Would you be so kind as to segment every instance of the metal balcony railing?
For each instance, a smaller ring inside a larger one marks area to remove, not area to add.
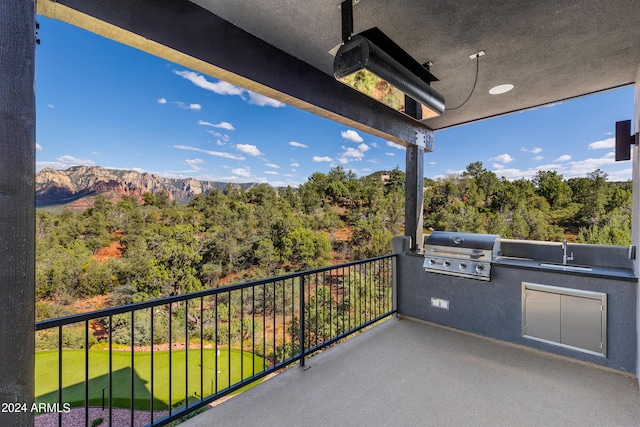
[[[58,425],[69,425],[65,420],[75,410],[75,422],[87,426],[97,423],[94,408],[101,408],[102,425],[123,425],[114,420],[114,412],[128,411],[129,425],[165,425],[207,405],[215,400],[250,386],[270,374],[297,362],[303,366],[307,356],[394,313],[394,254],[356,262],[203,291],[44,321],[36,323],[36,338],[39,348],[49,348],[36,353],[36,404],[46,413],[56,412]]]

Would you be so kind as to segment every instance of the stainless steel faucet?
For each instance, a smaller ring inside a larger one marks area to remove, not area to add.
[[[573,251],[572,253],[571,251],[571,255],[568,256],[567,253],[567,243],[566,239],[562,241],[563,259],[563,265],[567,265],[567,261],[573,261],[574,259]]]

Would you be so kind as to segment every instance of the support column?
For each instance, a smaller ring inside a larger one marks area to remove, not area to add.
[[[413,145],[406,148],[406,160],[405,229],[405,235],[411,237],[410,251],[421,251],[423,244],[423,213],[424,161],[424,147],[419,145]]]
[[[414,145],[407,147],[406,152],[405,219],[405,236],[411,237],[410,251],[415,252],[421,251],[423,247],[423,200],[424,178],[424,150],[433,151],[433,131],[417,131],[414,140]],[[417,120],[422,119],[422,107],[420,103],[405,95],[405,113]]]
[[[30,411],[34,396],[34,359],[35,221],[34,183],[35,179],[35,101],[34,86],[35,64],[35,0],[0,1],[0,270],[0,404],[12,402],[26,405],[26,411],[10,412],[0,411],[0,426],[24,426],[33,425],[34,415]]]

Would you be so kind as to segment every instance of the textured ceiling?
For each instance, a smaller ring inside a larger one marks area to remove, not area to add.
[[[377,26],[420,62],[434,62],[431,71],[441,80],[431,85],[446,98],[447,108],[458,107],[472,91],[477,63],[468,56],[482,49],[487,53],[480,58],[477,85],[468,102],[459,108],[447,111],[440,117],[424,121],[432,129],[439,129],[633,83],[640,64],[640,8],[636,0],[594,1],[590,0],[518,1],[418,0],[361,0],[354,8],[354,29],[356,33]],[[192,0],[197,4],[265,41],[331,75],[333,58],[328,52],[341,42],[339,0]],[[489,95],[488,89],[503,83],[513,84],[515,88],[504,95]]]

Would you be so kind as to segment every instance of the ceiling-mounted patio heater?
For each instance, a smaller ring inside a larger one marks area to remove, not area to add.
[[[444,98],[428,84],[438,80],[429,70],[419,63],[380,30],[376,27],[351,37],[353,25],[351,0],[342,3],[342,26],[343,44],[336,53],[334,64],[334,75],[336,79],[365,94],[401,112],[405,112],[405,94],[422,105],[422,116],[416,118],[423,119],[435,117],[443,113],[445,109]]]

